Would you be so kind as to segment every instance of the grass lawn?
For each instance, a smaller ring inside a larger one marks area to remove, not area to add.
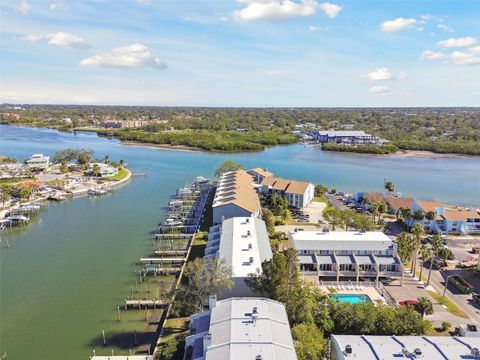
[[[129,172],[128,171],[127,169],[121,168],[120,168],[116,174],[112,176],[104,178],[105,180],[110,181],[118,181],[123,179],[127,177]]]
[[[468,318],[464,312],[454,303],[447,297],[445,297],[444,300],[443,305],[446,309],[448,311],[454,315],[457,316],[461,317]],[[440,304],[441,300],[442,296],[432,291],[427,291],[432,298]]]
[[[3,185],[14,184],[26,181],[36,180],[36,177],[24,177],[22,178],[12,178],[0,179],[0,186]]]
[[[312,200],[315,202],[328,203],[328,201],[322,196],[318,196],[320,197],[316,197]]]

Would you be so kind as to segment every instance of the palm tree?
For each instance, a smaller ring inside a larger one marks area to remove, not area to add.
[[[424,230],[422,226],[418,223],[412,227],[411,232],[413,236],[413,240],[412,259],[412,272],[415,277],[416,264],[418,251],[418,250],[420,243],[420,237],[424,234]]]
[[[119,162],[120,166],[123,167],[124,167],[125,163],[125,162],[122,158]]]
[[[423,270],[425,261],[431,258],[432,252],[432,251],[431,247],[425,244],[422,244],[420,247],[420,252],[419,250],[422,260],[422,261],[419,278],[421,280]]]
[[[397,238],[398,253],[400,258],[403,263],[405,263],[411,259],[413,241],[412,240],[412,236],[406,232],[402,232]]]
[[[433,309],[433,305],[431,300],[425,297],[421,297],[417,299],[417,303],[415,306],[415,310],[419,312],[422,316],[422,319],[425,315],[429,315],[433,314],[434,310]]]
[[[92,172],[93,176],[97,177],[99,176],[101,171],[99,166],[98,164],[94,164],[92,168]]]
[[[386,204],[382,202],[381,202],[378,207],[378,222],[380,222],[382,214],[386,212],[388,209]]]
[[[375,218],[380,206],[380,203],[376,202],[375,202],[371,205],[370,210],[371,211],[374,223],[375,223]]]
[[[407,208],[402,208],[400,209],[401,215],[405,224],[407,224],[408,223],[410,218],[411,218],[411,210]]]
[[[385,184],[385,189],[391,193],[395,190],[395,184],[393,182],[389,181],[388,180]]]
[[[431,243],[432,247],[432,256],[430,260],[429,273],[428,271],[427,285],[429,285],[434,259],[437,256],[441,246],[442,242],[441,237],[437,234],[432,237]]]

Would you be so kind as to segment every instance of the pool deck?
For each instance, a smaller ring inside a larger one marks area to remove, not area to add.
[[[356,295],[367,295],[373,302],[380,301],[384,303],[386,303],[385,299],[378,292],[374,287],[366,286],[364,286],[363,289],[358,290],[336,289],[335,294]],[[331,293],[331,290],[325,286],[319,286],[319,289],[323,292],[327,293]]]

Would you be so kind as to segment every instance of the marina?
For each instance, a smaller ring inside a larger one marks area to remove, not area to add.
[[[480,158],[389,158],[321,152],[314,147],[296,145],[270,148],[264,152],[228,155],[153,149],[145,147],[126,147],[117,141],[79,132],[75,135],[44,129],[9,127],[2,126],[0,139],[9,156],[22,159],[33,153],[52,153],[66,147],[93,149],[99,157],[109,154],[113,158],[126,160],[133,173],[148,171],[148,176],[137,177],[113,196],[83,196],[74,201],[50,202],[40,216],[32,216],[29,226],[21,229],[3,230],[2,244],[10,243],[10,247],[3,246],[0,251],[1,281],[1,316],[2,350],[15,359],[26,359],[22,354],[41,354],[50,360],[72,359],[85,360],[95,349],[105,355],[115,348],[115,355],[128,354],[135,331],[139,333],[145,330],[145,310],[121,311],[121,321],[117,320],[117,305],[123,309],[125,296],[133,293],[132,299],[144,298],[146,289],[148,298],[160,300],[170,299],[178,268],[173,269],[169,266],[138,264],[140,257],[150,257],[157,249],[185,251],[193,233],[160,233],[151,227],[167,217],[172,196],[180,185],[192,181],[192,173],[212,178],[215,167],[227,158],[240,162],[247,168],[261,165],[286,178],[297,178],[340,188],[351,192],[382,188],[384,178],[392,179],[403,193],[415,196],[429,196],[439,201],[473,206],[480,203],[480,193],[478,185]],[[158,269],[158,273],[147,275],[144,282],[140,284],[138,270]],[[102,329],[106,332],[107,347],[103,348]],[[33,331],[35,335],[26,342],[24,335]],[[46,293],[55,294],[54,301],[47,301]],[[451,192],[451,183],[456,183],[459,191]],[[153,309],[147,309],[149,318],[153,320]],[[44,347],[56,338],[55,346]],[[153,296],[154,289],[160,289],[159,296]],[[69,268],[67,274],[58,270]],[[117,339],[127,339],[127,345]],[[443,172],[448,167],[454,171]],[[132,271],[135,262],[137,271]],[[136,291],[135,280],[139,283]]]

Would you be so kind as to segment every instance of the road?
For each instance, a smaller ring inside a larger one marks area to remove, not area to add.
[[[343,202],[337,199],[334,194],[325,194],[324,197],[330,202],[332,206],[340,210],[345,210],[349,209]]]

